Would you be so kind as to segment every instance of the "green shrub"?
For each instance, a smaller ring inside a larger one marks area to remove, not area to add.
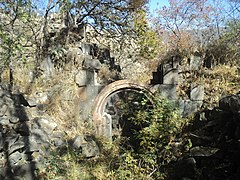
[[[131,149],[127,148],[121,156],[122,159],[120,159],[121,164],[116,171],[120,179],[124,179],[122,176],[125,176],[125,179],[130,179],[136,178],[141,179],[160,179],[164,178],[164,173],[162,167],[171,161],[176,158],[172,151],[172,147],[171,143],[176,137],[176,136],[181,129],[185,122],[185,120],[180,117],[180,115],[174,105],[165,99],[162,99],[157,95],[153,100],[154,107],[146,109],[146,108],[137,109],[131,113],[132,117],[128,118],[128,121],[135,125],[136,129],[132,129],[133,133],[132,134],[133,136],[130,142],[134,142]],[[148,102],[147,100],[142,100],[142,107],[145,107]]]

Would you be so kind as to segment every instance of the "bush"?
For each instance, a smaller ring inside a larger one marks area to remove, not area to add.
[[[127,122],[128,121],[135,125],[135,129],[132,129],[132,133],[133,137],[131,137],[130,146],[131,147],[129,150],[129,145],[125,148],[124,152],[121,156],[120,163],[121,164],[116,171],[119,176],[125,174],[125,177],[129,177],[130,180],[133,177],[140,179],[159,179],[164,178],[164,173],[162,167],[171,161],[176,158],[173,152],[171,143],[176,137],[176,136],[181,129],[185,122],[185,120],[180,117],[180,115],[174,105],[165,99],[161,99],[158,95],[153,99],[154,107],[152,108],[147,108],[137,109],[132,112],[132,117],[128,118]],[[142,107],[145,107],[148,102],[147,100],[142,100]],[[120,176],[118,179],[122,179]]]
[[[49,179],[55,179],[59,177],[64,177],[67,179],[142,179],[164,179],[166,176],[164,169],[166,165],[177,157],[173,142],[178,134],[181,132],[181,129],[185,122],[180,116],[177,109],[169,102],[165,99],[160,99],[158,95],[153,99],[153,105],[149,105],[149,100],[143,99],[139,105],[134,107],[131,103],[127,102],[123,107],[126,108],[126,112],[129,112],[126,124],[131,125],[128,129],[132,133],[120,137],[111,142],[101,139],[97,140],[101,150],[100,156],[87,159],[82,157],[80,150],[76,150],[70,146],[67,146],[64,151],[55,150],[52,155],[48,158],[45,169],[39,172],[41,174]],[[132,111],[128,111],[130,107]],[[78,175],[80,171],[82,175]]]

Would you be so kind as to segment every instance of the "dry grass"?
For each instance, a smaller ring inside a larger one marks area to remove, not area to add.
[[[192,73],[184,74],[184,81],[178,87],[178,95],[183,98],[185,99],[189,98],[188,96],[188,92],[190,89],[191,84],[197,84],[204,85],[205,96],[204,97],[204,107],[209,108],[216,106],[218,106],[218,103],[221,97],[231,94],[236,94],[240,89],[240,78],[237,66],[219,65],[210,70],[204,69],[195,73]]]
[[[29,75],[31,71],[31,68],[22,66],[14,70],[14,86],[16,90],[27,95],[27,97],[33,98],[40,94],[47,94],[48,100],[46,103],[47,107],[45,111],[45,115],[50,117],[52,119],[58,124],[59,128],[61,128],[71,137],[76,135],[80,133],[81,128],[82,124],[80,123],[79,116],[77,111],[78,105],[78,99],[77,95],[78,89],[77,85],[75,83],[74,79],[76,71],[72,70],[73,71],[56,71],[54,75],[50,78],[46,78],[42,76],[35,79],[31,83]],[[6,72],[5,79],[8,80],[7,74]]]
[[[240,89],[240,78],[237,67],[236,66],[232,67],[225,65],[219,65],[211,70],[211,71],[206,72],[204,75],[205,97],[205,103],[213,106],[214,105],[218,105],[218,102],[220,98],[226,95],[238,93]]]

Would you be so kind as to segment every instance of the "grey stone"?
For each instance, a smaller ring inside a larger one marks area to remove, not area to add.
[[[48,104],[50,97],[49,96],[49,92],[39,92],[37,93],[36,93],[34,97],[36,101],[36,104]]]
[[[36,111],[39,116],[43,116],[45,111],[46,111],[46,110],[48,106],[47,104],[37,104],[36,109]]]
[[[0,124],[3,126],[8,126],[10,121],[9,122],[9,118],[6,116],[2,117],[0,117]]]
[[[78,72],[75,77],[75,81],[78,86],[80,87],[88,85],[97,85],[97,83],[96,72],[87,70],[82,70],[78,71]]]
[[[51,60],[50,56],[49,56],[45,58],[44,59],[41,63],[40,67],[43,72],[43,76],[47,78],[53,77],[52,76],[54,73],[54,65],[52,61]]]
[[[192,84],[191,88],[190,97],[191,100],[203,101],[204,99],[204,86],[200,85],[193,86]]]
[[[10,164],[10,165],[15,166],[13,165],[17,165],[18,162],[23,158],[23,154],[18,151],[17,151],[13,153],[8,156],[8,160]]]
[[[36,177],[36,173],[34,172],[37,168],[37,166],[36,162],[28,162],[24,161],[23,163],[17,166],[12,167],[12,169],[14,176],[14,180],[34,180],[39,179]]]
[[[93,157],[99,155],[99,148],[97,144],[92,138],[93,137],[90,137],[86,136],[85,139],[87,142],[86,144],[82,146],[82,152],[83,156],[88,157],[86,158]]]
[[[219,107],[221,110],[235,112],[240,112],[240,94],[236,94],[238,95],[231,95],[221,98],[219,102]]]
[[[176,90],[177,85],[173,84],[157,84],[159,85],[155,85],[154,88],[155,89],[159,92],[161,96],[168,99],[173,100],[177,99],[177,95]]]
[[[198,146],[196,147],[192,147],[194,148],[190,149],[190,155],[193,156],[208,157],[213,155],[220,150],[216,148],[206,147]]]
[[[4,142],[2,132],[0,132],[0,153],[2,151],[4,144]]]
[[[52,142],[54,145],[55,146],[58,148],[60,148],[66,146],[67,146],[67,142],[65,140],[57,138],[51,138]]]
[[[32,129],[31,136],[29,137],[33,138],[32,140],[37,142],[39,144],[43,144],[45,146],[49,146],[50,142],[50,139],[48,133],[44,131],[41,129]]]
[[[56,123],[53,121],[49,119],[43,118],[35,118],[34,120],[33,118],[32,127],[32,128],[37,129],[43,129],[45,133],[46,132],[48,134],[52,134],[53,130],[57,127],[57,123]]]
[[[1,98],[4,94],[4,91],[2,87],[0,85],[0,96]],[[0,78],[1,78],[1,77],[0,76]]]
[[[6,112],[8,108],[9,107],[5,104],[4,103],[1,107],[0,112],[0,116],[1,118],[4,114],[5,115]]]
[[[170,70],[164,74],[163,79],[163,84],[178,84],[178,75],[179,77],[178,72],[178,70],[176,69],[172,69]]]
[[[182,117],[186,117],[198,111],[202,105],[203,103],[202,101],[198,101],[184,100],[179,100],[177,101],[179,109],[179,110],[182,116]]]
[[[65,146],[66,148],[67,144],[67,141],[65,137],[65,133],[57,131],[54,131],[52,135],[51,136],[51,143],[55,145],[56,147],[60,148]]]
[[[73,147],[77,149],[78,149],[83,146],[83,145],[87,143],[84,139],[84,137],[79,135],[75,137],[73,141]]]
[[[90,55],[91,53],[91,45],[86,43],[82,43],[80,48],[81,48],[83,54]]]
[[[193,70],[199,70],[203,64],[203,61],[201,57],[199,56],[192,55],[190,58],[190,69]]]
[[[73,147],[76,149],[82,148],[82,153],[84,157],[93,157],[99,154],[99,148],[96,143],[92,138],[91,136],[84,136],[86,137],[79,135],[75,137],[73,141]]]
[[[12,134],[12,133],[6,137],[5,141],[8,145],[8,147],[10,147],[19,139],[19,135],[17,134]]]
[[[38,102],[37,104],[37,99],[36,98],[26,97],[26,99],[30,107],[34,107],[37,106]]]
[[[103,131],[105,132],[103,132],[104,136],[110,140],[112,140],[112,119],[110,114],[105,113],[103,116],[103,123],[105,126]]]
[[[103,87],[102,86],[98,86],[90,85],[86,87],[86,99],[85,99],[79,103],[80,115],[81,120],[85,121],[90,119],[92,115],[92,108],[94,100],[97,96],[100,91]]]
[[[35,78],[36,78],[36,76],[34,72],[32,71],[30,71],[28,75],[29,79],[28,81],[29,83],[33,83]]]
[[[83,68],[89,70],[100,70],[101,68],[101,64],[99,60],[97,59],[93,59],[85,58],[83,62]]]
[[[25,147],[26,144],[24,143],[26,142],[20,141],[19,140],[13,144],[12,145],[8,147],[8,153],[11,154],[17,150],[19,150]]]
[[[37,141],[35,136],[27,136],[29,137],[24,137],[24,141],[26,145],[25,153],[26,151],[26,153],[39,151],[39,150],[41,147],[41,143],[38,142],[42,142],[41,141],[39,138],[38,141]]]
[[[2,97],[0,95],[0,107],[3,106],[4,102]],[[1,91],[0,90],[0,92],[1,92]]]
[[[1,167],[4,167],[5,164],[6,163],[6,159],[5,159],[5,152],[1,150],[0,152],[0,169],[1,169]],[[0,171],[1,171],[1,170]]]
[[[10,122],[15,124],[19,122],[21,120],[19,118],[15,116],[11,116],[9,120]]]
[[[15,131],[23,136],[28,136],[30,133],[30,123],[29,122],[26,122],[18,124],[15,128]]]

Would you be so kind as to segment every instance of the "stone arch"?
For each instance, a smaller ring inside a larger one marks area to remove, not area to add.
[[[109,137],[107,132],[106,131],[107,129],[111,131],[111,118],[108,118],[108,114],[104,114],[104,110],[109,97],[114,94],[123,91],[132,90],[130,91],[135,91],[138,93],[144,93],[145,96],[151,101],[152,101],[152,94],[150,90],[143,85],[129,80],[118,80],[108,85],[99,93],[94,102],[93,107],[93,117],[92,115],[93,121],[93,126],[95,129],[97,137],[98,136],[104,136]]]

